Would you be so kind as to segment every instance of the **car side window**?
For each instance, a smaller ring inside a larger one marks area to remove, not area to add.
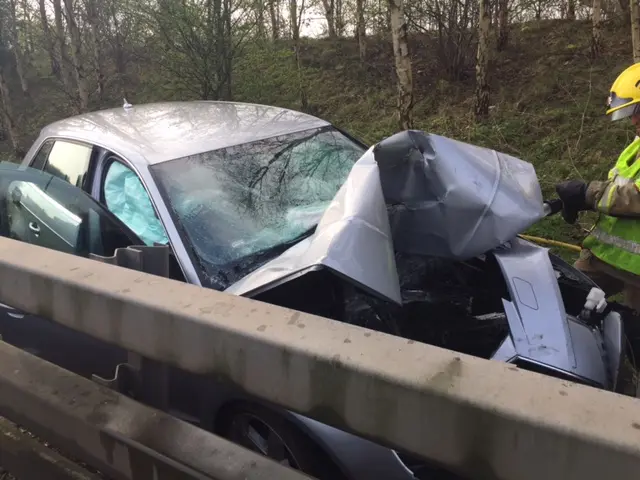
[[[0,171],[0,234],[18,240],[71,254],[87,257],[91,253],[103,256],[112,256],[117,248],[121,248],[140,243],[135,235],[83,191],[67,182],[35,169],[21,171],[5,170],[3,167]]]
[[[43,170],[54,144],[54,140],[50,139],[45,141],[40,148],[38,152],[34,158],[31,163],[31,167],[39,170]]]
[[[93,147],[89,145],[66,140],[55,139],[46,141],[32,162],[32,167],[40,169],[70,183],[70,184],[80,188],[84,188],[91,162]]]
[[[113,159],[107,166],[103,181],[102,194],[103,200],[108,209],[140,237],[146,245],[162,244],[167,245],[169,240],[163,225],[157,216],[148,193],[137,174],[130,168],[120,161]]]

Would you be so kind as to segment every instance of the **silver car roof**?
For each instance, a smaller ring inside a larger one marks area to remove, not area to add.
[[[181,102],[166,102],[135,105],[130,108],[115,108],[77,115],[48,125],[41,132],[41,137],[64,137],[99,145],[126,157],[131,161],[153,164],[195,154],[250,142],[279,135],[331,125],[325,121],[307,114],[282,108],[256,104],[210,101],[185,101]]]

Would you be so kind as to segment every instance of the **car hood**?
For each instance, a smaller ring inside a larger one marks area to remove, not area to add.
[[[394,252],[444,257],[463,260],[482,254],[508,241],[543,217],[543,201],[535,170],[531,164],[506,154],[436,135],[417,131],[404,131],[387,138],[370,148],[354,165],[348,177],[321,218],[313,235],[305,239],[227,288],[226,292],[238,295],[253,296],[298,277],[312,270],[328,269],[376,296],[400,304],[401,298]]]

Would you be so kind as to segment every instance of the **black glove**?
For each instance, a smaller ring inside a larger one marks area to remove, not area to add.
[[[587,184],[584,182],[576,180],[569,180],[556,185],[556,191],[563,204],[562,216],[567,223],[572,224],[577,220],[579,212],[592,209],[587,205],[586,198]]]

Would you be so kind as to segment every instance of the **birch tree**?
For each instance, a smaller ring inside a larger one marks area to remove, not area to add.
[[[39,7],[40,19],[43,35],[44,47],[48,54],[51,64],[51,72],[60,80],[62,80],[61,71],[55,48],[55,41],[50,28],[46,8],[46,0],[39,0]]]
[[[509,33],[509,23],[508,0],[498,0],[498,29],[497,50],[501,51],[505,49],[508,43]]]
[[[631,23],[632,39],[632,48],[634,63],[640,62],[640,6],[637,0],[630,0]]]
[[[403,0],[389,0],[389,8],[395,63],[395,68],[397,80],[397,90],[398,94],[397,101],[399,127],[404,130],[413,128],[412,115],[412,111],[414,104],[413,84],[411,60],[409,54],[407,24],[405,20],[404,11]]]
[[[56,30],[55,38],[56,42],[56,50],[60,60],[59,62],[60,72],[64,87],[68,94],[75,98],[76,98],[76,89],[73,87],[70,74],[68,69],[70,64],[66,42],[66,34],[63,19],[61,0],[53,0],[54,11],[54,15]]]
[[[25,72],[25,60],[18,33],[17,7],[16,0],[8,0],[8,4],[9,10],[7,19],[9,24],[5,26],[7,30],[16,67],[16,72],[19,78],[23,94],[27,96],[29,95],[29,88]]]
[[[489,49],[490,19],[491,15],[490,0],[480,0],[479,9],[478,42],[476,64],[476,88],[475,111],[476,117],[487,117],[489,110],[489,105],[490,101],[489,94],[488,72],[489,68]]]
[[[591,57],[595,59],[600,55],[602,49],[601,34],[601,26],[602,4],[602,0],[593,0],[592,17],[592,26],[591,49]]]
[[[4,68],[2,64],[3,60],[2,56],[0,56],[0,111],[3,125],[6,134],[16,155],[21,156],[22,152],[19,143],[19,138],[17,128],[14,119],[13,111],[11,105],[10,91],[7,83]],[[0,50],[2,49],[2,45],[0,45]]]
[[[84,0],[87,22],[90,29],[89,36],[93,58],[93,65],[97,86],[98,95],[102,100],[104,93],[104,77],[102,61],[100,26],[99,3],[95,0]]]
[[[83,62],[81,54],[82,52],[82,39],[79,27],[76,20],[76,14],[73,0],[64,0],[65,10],[67,22],[71,38],[71,53],[72,65],[76,81],[80,104],[80,111],[84,112],[88,110],[89,100],[89,94]]]
[[[335,19],[335,0],[322,0],[322,4],[325,12],[325,16],[327,21],[328,31],[328,36],[331,38],[335,38],[337,35]]]
[[[359,48],[359,53],[361,61],[364,61],[366,57],[366,27],[364,10],[365,6],[365,0],[356,0],[356,32],[358,40]]]
[[[278,40],[280,31],[279,26],[279,9],[280,5],[278,0],[268,0],[269,13],[271,24],[271,30],[273,40]]]

